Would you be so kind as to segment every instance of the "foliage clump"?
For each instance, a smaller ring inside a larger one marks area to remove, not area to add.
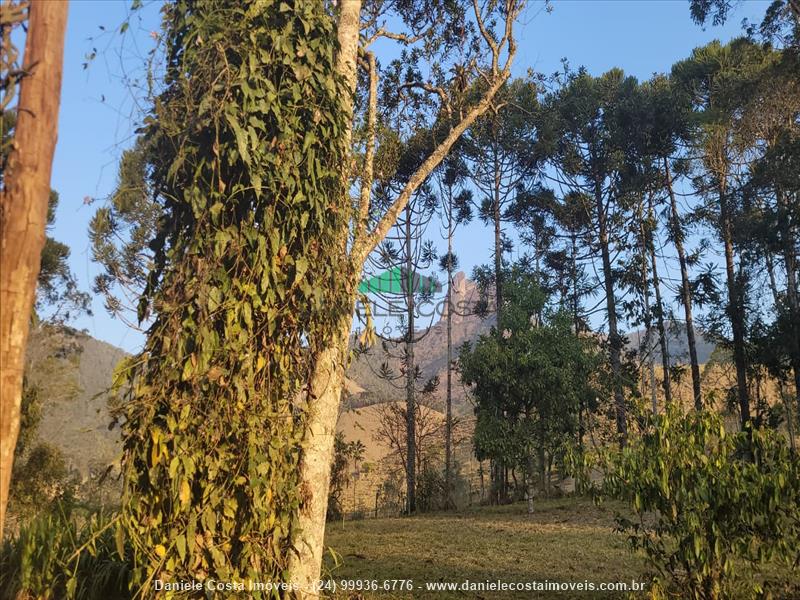
[[[726,584],[745,562],[756,568],[770,561],[780,561],[796,567],[800,558],[800,464],[790,455],[784,439],[773,431],[759,430],[727,434],[718,415],[708,412],[681,414],[677,408],[670,408],[665,414],[649,418],[645,431],[623,450],[606,456],[603,493],[629,501],[637,520],[617,516],[618,530],[627,533],[632,548],[643,550],[661,582],[670,583],[682,590],[685,598],[706,599],[726,597]],[[754,596],[763,591],[760,584],[752,584],[751,591]]]
[[[117,415],[122,425],[124,442],[122,528],[133,549],[132,585],[149,593],[154,578],[165,580],[285,581],[297,514],[304,497],[298,479],[305,391],[315,356],[329,339],[342,311],[350,310],[343,288],[352,277],[337,271],[336,257],[345,251],[350,208],[340,172],[346,150],[339,141],[347,121],[340,105],[347,91],[335,72],[333,23],[321,3],[260,0],[233,3],[217,0],[171,3],[164,6],[165,83],[144,126],[148,187],[164,208],[151,249],[154,263],[139,305],[139,319],[152,319],[143,351],[129,361],[119,381],[124,401]]]
[[[21,528],[19,534],[6,540],[0,550],[0,598],[78,598],[86,600],[122,599],[132,597],[128,591],[129,565],[128,550],[114,534],[113,520],[101,514],[80,515],[72,511],[69,504],[65,503],[41,514]]]

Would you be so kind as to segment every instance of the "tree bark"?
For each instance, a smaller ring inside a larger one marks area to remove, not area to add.
[[[299,597],[317,597],[313,586],[318,580],[322,563],[327,506],[335,433],[348,353],[349,334],[352,324],[352,315],[342,319],[335,337],[329,345],[316,360],[307,402],[307,421],[302,443],[304,450],[300,466],[303,504],[298,520],[299,533],[295,536],[297,553],[291,555],[289,567],[292,581],[299,589]]]
[[[699,411],[703,409],[703,404],[701,388],[701,379],[697,353],[695,333],[693,321],[692,301],[687,260],[683,244],[683,229],[681,224],[669,166],[669,160],[664,158],[666,185],[670,199],[671,211],[669,223],[674,244],[678,255],[681,274],[681,298],[684,309],[687,343],[689,351],[695,409]]]
[[[57,138],[58,115],[60,100],[65,32],[68,8],[68,2],[47,2],[42,0],[31,2],[23,65],[31,72],[21,80],[14,139],[0,204],[1,255],[0,262],[0,539],[2,537],[15,448],[19,432],[22,385],[26,347],[35,296],[36,283],[40,268],[41,252],[44,245],[52,164]]]

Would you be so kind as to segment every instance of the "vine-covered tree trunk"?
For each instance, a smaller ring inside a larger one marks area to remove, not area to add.
[[[2,374],[0,378],[0,539],[2,535],[15,447],[19,431],[22,385],[26,346],[45,236],[52,164],[56,144],[61,85],[64,42],[68,3],[64,2],[31,2],[23,66],[31,72],[21,80],[13,147],[9,159],[0,206],[2,250],[0,261],[0,359]]]

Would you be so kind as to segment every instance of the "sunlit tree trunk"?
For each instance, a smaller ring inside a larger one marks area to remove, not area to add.
[[[58,2],[35,0],[31,3],[23,66],[31,72],[21,80],[13,145],[0,198],[1,245],[0,270],[0,539],[3,531],[15,447],[19,432],[21,399],[25,352],[45,236],[52,164],[57,137],[58,113],[60,100],[64,43],[68,4],[66,0]]]
[[[316,597],[314,587],[321,570],[331,461],[333,457],[334,435],[349,348],[349,338],[358,282],[367,256],[385,236],[407,204],[410,198],[442,161],[455,143],[480,116],[486,113],[497,92],[508,78],[516,49],[512,36],[512,25],[522,6],[510,2],[507,7],[505,36],[502,43],[487,41],[492,53],[492,67],[490,83],[482,98],[461,116],[444,138],[408,180],[403,190],[371,231],[365,230],[369,205],[365,200],[363,191],[368,191],[372,184],[367,170],[366,185],[362,185],[361,216],[355,224],[355,239],[348,244],[350,231],[342,231],[342,257],[330,257],[342,263],[342,277],[349,280],[352,301],[349,312],[338,316],[336,333],[318,357],[314,356],[300,463],[300,483],[304,498],[297,520],[297,531],[294,537],[295,551],[289,562],[290,579],[300,598]],[[339,55],[336,68],[348,83],[353,95],[343,99],[345,111],[353,115],[359,40],[361,0],[348,0],[340,4],[338,25]],[[345,206],[351,202],[349,191],[352,165],[344,164],[342,174],[344,194],[337,200]],[[343,134],[346,145],[351,145],[352,129],[348,128]],[[504,64],[500,65],[500,54],[505,46]]]

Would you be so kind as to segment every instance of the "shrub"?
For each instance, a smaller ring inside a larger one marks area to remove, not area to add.
[[[0,598],[18,598],[96,600],[119,600],[129,598],[131,594],[128,590],[129,568],[121,553],[127,553],[115,537],[114,519],[98,514],[82,518],[71,514],[60,505],[57,511],[42,514],[23,526],[17,536],[5,541],[0,552]]]
[[[800,557],[800,464],[790,455],[783,437],[764,429],[727,435],[718,415],[708,413],[694,413],[684,416],[675,408],[664,415],[649,419],[641,436],[635,439],[622,451],[607,455],[605,461],[604,493],[631,502],[636,521],[617,515],[618,530],[627,533],[632,549],[642,549],[657,572],[656,588],[665,577],[681,588],[681,596],[696,599],[716,599],[724,596],[725,586],[733,572],[734,564],[748,563],[757,570],[769,560],[796,564]],[[757,582],[750,585],[753,597],[763,591]]]

